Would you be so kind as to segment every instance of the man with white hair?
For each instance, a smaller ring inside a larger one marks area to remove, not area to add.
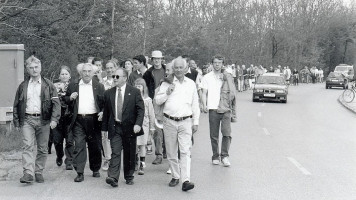
[[[179,179],[183,180],[182,190],[187,191],[194,188],[194,183],[190,182],[190,174],[192,138],[192,134],[196,132],[198,128],[200,112],[197,90],[195,86],[195,82],[185,76],[187,65],[186,61],[180,57],[173,61],[173,73],[174,77],[172,83],[163,82],[159,89],[155,100],[158,105],[165,104],[163,111],[164,118],[163,125],[167,155],[167,156],[172,174],[172,179],[169,184],[170,187],[174,187],[179,183]],[[180,151],[180,161],[178,158],[178,147]]]
[[[21,183],[31,183],[34,181],[33,174],[35,175],[35,181],[42,184],[44,180],[42,173],[44,169],[47,157],[48,149],[47,143],[49,139],[50,129],[54,129],[59,121],[61,114],[61,106],[56,89],[51,81],[41,76],[41,64],[40,60],[33,56],[32,56],[26,60],[26,69],[31,78],[22,82],[19,86],[17,90],[13,108],[13,118],[16,129],[22,133],[24,146],[23,147],[22,161],[23,165],[23,176],[20,180]],[[35,156],[35,143],[37,143],[37,153]]]
[[[99,169],[100,169],[102,160],[101,155],[101,129],[99,121],[101,121],[103,112],[102,112],[104,104],[104,86],[94,79],[93,79],[95,67],[89,63],[85,63],[82,67],[79,67],[81,78],[79,83],[70,83],[67,90],[65,100],[73,114],[72,118],[69,125],[69,130],[72,130],[75,143],[75,146],[73,154],[73,165],[78,174],[74,181],[77,182],[81,182],[85,180],[83,175],[87,157],[87,145],[88,143],[89,161],[90,168],[93,172],[93,177],[100,177]]]

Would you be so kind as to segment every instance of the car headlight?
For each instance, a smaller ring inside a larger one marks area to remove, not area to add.
[[[276,90],[276,93],[285,93],[285,90]]]

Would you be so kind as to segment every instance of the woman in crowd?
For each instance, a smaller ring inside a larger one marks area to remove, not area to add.
[[[137,139],[138,154],[140,162],[139,164],[139,168],[138,175],[144,175],[145,161],[146,151],[146,147],[148,139],[149,134],[153,135],[153,131],[155,130],[154,122],[155,124],[155,115],[152,100],[148,95],[148,89],[145,80],[141,78],[138,78],[134,83],[135,87],[139,89],[141,91],[141,95],[144,101],[145,109],[144,119],[143,122],[142,127],[144,134],[145,135],[138,136]]]
[[[130,59],[128,59],[124,61],[122,65],[122,66],[128,73],[128,78],[133,70],[133,61]]]
[[[66,156],[65,162],[67,171],[73,169],[72,163],[73,149],[73,137],[70,131],[68,130],[67,125],[69,124],[68,120],[70,119],[70,113],[67,108],[67,106],[64,102],[64,97],[66,93],[69,82],[71,78],[71,71],[69,67],[65,66],[61,66],[59,78],[60,82],[53,83],[57,90],[58,96],[61,102],[61,117],[57,126],[55,129],[51,129],[51,133],[53,134],[53,140],[56,151],[57,158],[56,159],[56,164],[61,167],[63,161],[64,152]],[[65,148],[65,152],[63,150],[63,142],[65,138],[66,143]]]

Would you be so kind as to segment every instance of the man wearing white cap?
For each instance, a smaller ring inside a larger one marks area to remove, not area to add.
[[[148,89],[149,97],[154,100],[155,89],[158,87],[165,76],[165,65],[162,64],[163,58],[164,58],[161,51],[156,50],[154,51],[153,51],[151,56],[153,67],[149,68],[143,76],[143,78],[146,82]],[[155,151],[156,159],[151,163],[154,164],[161,164],[164,152],[163,134],[163,130],[159,127],[155,127],[155,131],[153,137],[155,145]]]

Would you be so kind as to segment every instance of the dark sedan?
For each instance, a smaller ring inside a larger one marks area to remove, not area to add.
[[[326,80],[326,84],[325,88],[328,89],[334,87],[342,87],[344,89],[348,88],[348,81],[346,77],[341,73],[335,72],[330,72]]]
[[[252,98],[253,102],[260,101],[281,101],[279,102],[287,103],[288,86],[287,85],[284,76],[274,73],[267,73],[258,77],[254,86],[253,92],[253,96]]]

